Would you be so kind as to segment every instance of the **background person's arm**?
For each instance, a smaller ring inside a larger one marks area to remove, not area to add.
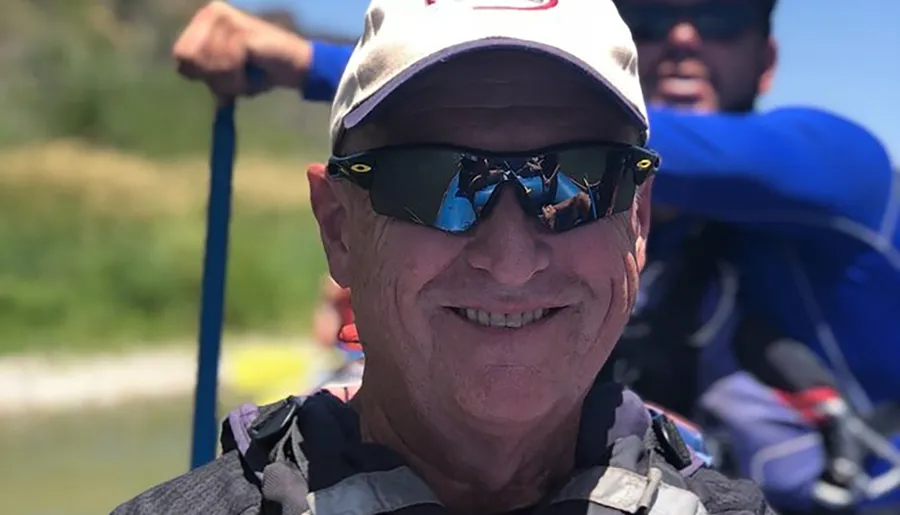
[[[346,31],[337,30],[337,34],[327,34],[336,30],[332,23],[323,28],[323,20],[317,20],[318,10],[309,11],[308,6],[296,1],[275,2],[261,8],[251,9],[251,2],[240,0],[229,2],[234,6],[251,13],[258,11],[254,14],[264,20],[291,32],[303,40],[309,48],[309,59],[304,62],[305,72],[299,88],[303,99],[312,102],[331,102],[336,92],[341,76],[354,47],[351,41],[341,39],[341,35],[346,36]],[[317,29],[311,34],[309,29]]]
[[[826,216],[840,216],[876,230],[882,222],[890,202],[893,172],[889,158],[880,142],[864,129],[847,120],[823,111],[807,108],[781,108],[762,114],[736,115],[714,114],[694,114],[663,109],[650,109],[651,145],[662,154],[662,167],[654,181],[653,196],[654,205],[723,222],[765,224],[767,230],[789,230],[797,224],[813,223]]]
[[[305,100],[310,101],[331,102],[334,97],[343,72],[349,59],[354,47],[350,45],[328,43],[320,41],[311,41],[312,54],[310,66],[305,79],[302,90],[302,95]]]

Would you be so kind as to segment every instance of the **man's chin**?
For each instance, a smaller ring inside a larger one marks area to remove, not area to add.
[[[458,390],[456,398],[459,409],[467,415],[467,419],[488,427],[495,426],[500,430],[510,424],[521,424],[539,420],[558,407],[559,399],[553,394],[554,389],[546,383],[546,378],[540,377],[541,373],[531,367],[515,366],[501,366],[489,371],[479,379],[470,382]]]

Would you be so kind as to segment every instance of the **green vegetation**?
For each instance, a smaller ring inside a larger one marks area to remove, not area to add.
[[[170,163],[166,167],[106,151],[89,150],[77,145],[59,144],[20,149],[0,156],[3,170],[0,174],[0,352],[31,349],[86,347],[193,336],[196,326],[203,244],[205,176],[202,162]],[[234,206],[227,311],[227,329],[242,332],[285,332],[305,329],[324,266],[318,232],[305,201],[305,175],[297,168],[242,162],[234,186],[240,192]]]
[[[105,347],[167,339],[191,340],[196,331],[202,259],[207,163],[213,103],[203,86],[182,81],[174,72],[168,50],[178,31],[201,0],[9,0],[0,19],[0,352]],[[242,102],[237,113],[241,160],[237,165],[226,327],[233,332],[292,332],[305,329],[324,263],[316,228],[306,204],[305,164],[325,156],[327,106],[299,102],[294,94],[281,92]]]
[[[4,3],[4,15],[0,23],[0,146],[38,139],[76,138],[93,143],[161,158],[202,153],[208,148],[213,102],[203,87],[178,78],[170,57],[170,46],[200,0],[108,0],[100,3],[92,0],[40,1],[12,0]],[[299,102],[294,94],[284,92],[245,102],[240,111],[241,147],[268,153],[309,155],[326,149],[326,106]]]

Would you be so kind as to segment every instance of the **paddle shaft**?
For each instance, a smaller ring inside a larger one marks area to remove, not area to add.
[[[197,366],[197,381],[194,404],[194,421],[191,457],[191,469],[196,468],[214,460],[216,456],[218,433],[217,405],[218,375],[224,317],[225,290],[227,274],[228,246],[236,139],[233,101],[220,106],[217,110],[214,122],[210,166],[209,192],[199,331],[199,346]]]

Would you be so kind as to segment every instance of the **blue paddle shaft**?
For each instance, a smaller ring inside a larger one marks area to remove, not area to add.
[[[197,371],[197,382],[195,394],[194,419],[191,460],[192,469],[213,461],[216,456],[218,433],[217,403],[218,373],[223,325],[232,188],[232,180],[235,154],[236,132],[234,118],[234,102],[218,107],[214,122],[210,166],[210,174],[206,237],[202,284]]]

